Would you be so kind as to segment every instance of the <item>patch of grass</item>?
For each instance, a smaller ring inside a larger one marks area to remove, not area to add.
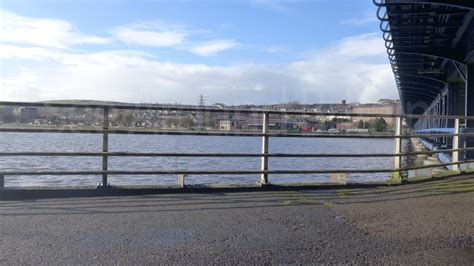
[[[335,203],[331,202],[323,202],[323,206],[328,207],[334,207],[335,205]]]
[[[283,200],[282,203],[283,205],[302,204],[318,204],[318,205],[322,204],[321,200],[317,198],[312,196],[313,195],[308,195],[300,192],[296,192],[292,194],[290,194],[291,198],[292,199]]]
[[[440,191],[457,192],[465,192],[474,191],[474,183],[470,182],[460,181],[452,181],[454,182],[449,182],[437,184],[435,184],[428,186],[429,191],[430,190]]]
[[[307,198],[305,199],[301,199],[298,201],[302,203],[313,204],[321,204],[321,201],[314,199]]]
[[[441,186],[430,188],[431,190],[435,190],[444,191],[442,190],[451,191],[474,191],[474,185],[457,186],[453,185]]]
[[[431,179],[434,177],[424,176],[414,176],[416,177],[411,177],[406,180],[409,182],[418,181]]]
[[[282,194],[291,195],[295,195],[299,194],[299,192],[293,191],[277,191],[275,192],[271,192],[274,194]]]
[[[457,171],[450,170],[440,173],[433,174],[433,177],[439,178],[441,177],[445,177],[458,174],[460,173]]]
[[[395,178],[392,178],[388,179],[386,182],[385,180],[385,184],[390,185],[394,185],[401,184],[401,179]]]
[[[348,192],[345,190],[336,190],[337,195],[341,198],[346,198],[348,196]]]
[[[299,200],[302,200],[310,198],[311,197],[306,196],[308,195],[301,194],[297,194],[296,196],[295,194],[295,198]]]
[[[459,192],[474,192],[474,186],[466,186],[468,187],[459,188],[455,191]]]

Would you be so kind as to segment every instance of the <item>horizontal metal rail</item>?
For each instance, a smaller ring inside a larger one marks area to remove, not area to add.
[[[466,163],[474,163],[474,160],[467,160],[456,162],[410,167],[383,169],[341,169],[319,170],[140,170],[136,171],[124,170],[109,170],[105,171],[97,170],[88,170],[66,171],[50,170],[28,171],[0,171],[0,175],[78,175],[101,175],[105,174],[110,175],[213,175],[222,174],[226,175],[241,174],[245,175],[256,174],[317,174],[340,173],[390,173],[404,171],[423,169],[441,167]]]
[[[0,101],[0,106],[45,107],[72,108],[81,108],[102,109],[106,108],[111,109],[145,110],[173,111],[192,112],[228,113],[257,114],[270,114],[293,115],[303,115],[326,116],[338,116],[361,117],[387,117],[394,118],[398,117],[405,118],[428,119],[461,119],[474,120],[474,116],[464,116],[428,115],[394,114],[353,113],[332,113],[308,111],[287,111],[267,110],[257,109],[259,110],[247,109],[226,109],[202,107],[171,106],[155,105],[143,104],[145,105],[135,104],[77,104],[55,103],[33,102],[14,102]]]
[[[0,152],[0,157],[15,156],[93,156],[102,157],[102,170],[56,170],[52,169],[32,170],[10,170],[0,169],[0,179],[7,175],[102,175],[102,186],[109,186],[107,175],[218,175],[257,174],[261,175],[260,184],[268,184],[268,174],[316,174],[339,173],[392,173],[392,178],[401,180],[401,172],[420,169],[442,167],[453,165],[453,170],[459,169],[460,164],[474,162],[474,160],[458,161],[460,151],[473,151],[474,147],[460,148],[459,143],[460,137],[474,136],[474,132],[460,133],[460,120],[474,120],[474,117],[463,116],[382,114],[364,113],[335,113],[296,111],[255,110],[227,109],[175,106],[123,104],[73,104],[51,103],[0,102],[0,106],[20,106],[66,108],[80,108],[103,109],[103,124],[101,128],[91,127],[27,127],[23,126],[15,127],[1,126],[0,132],[29,133],[81,133],[102,134],[102,152],[92,152]],[[154,110],[178,112],[202,112],[221,113],[262,114],[262,131],[219,131],[167,130],[151,130],[124,128],[110,128],[109,116],[112,109],[144,110]],[[248,137],[262,137],[262,153],[189,153],[167,152],[109,152],[109,134],[164,135],[197,136],[225,136]],[[392,133],[367,134],[345,133],[332,134],[328,133],[309,133],[301,132],[297,133],[282,131],[268,131],[270,114],[354,117],[385,117],[396,118],[396,130]],[[163,169],[141,170],[109,170],[108,165],[108,157],[130,157],[258,157],[262,159],[260,170],[189,170],[185,169],[167,170]],[[394,153],[355,153],[268,153],[269,137],[322,138],[391,139],[395,139],[396,147]],[[268,170],[268,159],[269,158],[282,158],[286,157],[303,158],[394,157],[394,167],[389,169],[336,169],[304,170]],[[402,134],[402,118],[431,119],[455,119],[455,126],[453,133],[447,132],[408,134]],[[453,138],[453,149],[411,152],[401,152],[401,140],[413,138]],[[409,167],[401,167],[401,156],[430,155],[438,153],[452,153],[452,162],[448,163]]]
[[[97,134],[101,134],[105,133],[110,134],[150,135],[172,135],[195,136],[225,136],[248,137],[260,137],[264,136],[273,137],[291,137],[314,138],[378,138],[382,139],[405,138],[426,138],[443,137],[466,136],[474,136],[474,132],[470,133],[460,133],[456,134],[450,133],[439,133],[405,134],[400,136],[387,134],[350,134],[340,133],[336,134],[326,133],[315,134],[309,133],[297,133],[275,132],[267,133],[249,132],[245,132],[201,131],[181,131],[159,130],[136,130],[114,129],[81,129],[59,128],[18,128],[0,127],[0,132],[29,133],[74,133]]]
[[[299,158],[303,157],[314,158],[324,158],[347,157],[392,157],[403,156],[426,155],[430,155],[438,153],[448,153],[458,151],[474,151],[474,147],[469,148],[449,149],[416,152],[394,153],[375,153],[365,154],[343,153],[300,153],[296,154],[292,153],[270,153],[266,154],[260,153],[176,153],[162,152],[164,153],[156,152],[0,152],[0,157],[19,156],[32,156],[55,157],[100,157],[104,156],[113,157],[265,157],[274,157],[278,158],[295,157]]]

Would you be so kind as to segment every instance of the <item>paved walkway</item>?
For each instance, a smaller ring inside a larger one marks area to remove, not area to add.
[[[141,196],[49,199],[16,201],[0,201],[0,264],[129,264],[160,263],[190,264],[225,263],[239,264],[298,263],[367,263],[440,264],[472,265],[474,261],[474,177],[459,177],[442,181],[402,186],[366,189],[334,190],[244,192],[145,195]]]

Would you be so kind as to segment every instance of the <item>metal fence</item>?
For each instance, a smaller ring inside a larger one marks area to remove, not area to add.
[[[364,173],[391,173],[393,181],[402,181],[407,171],[427,168],[452,166],[452,170],[460,172],[460,164],[474,163],[474,160],[461,159],[461,152],[474,151],[474,147],[460,147],[465,137],[474,137],[474,133],[460,133],[460,121],[474,120],[474,117],[458,116],[439,116],[388,114],[354,113],[334,113],[320,112],[229,109],[170,106],[119,104],[112,105],[94,104],[72,104],[50,103],[16,102],[0,102],[0,106],[21,107],[89,108],[102,110],[103,120],[102,128],[92,129],[33,127],[0,127],[0,132],[27,132],[42,133],[46,132],[61,133],[81,133],[102,134],[102,152],[0,152],[0,157],[13,156],[54,156],[85,157],[89,156],[102,158],[102,169],[65,171],[53,170],[41,170],[35,171],[26,169],[10,170],[0,170],[0,188],[4,186],[4,176],[37,175],[102,175],[102,186],[108,186],[108,175],[179,175],[183,186],[185,175],[204,175],[234,174],[239,175],[260,174],[260,185],[270,184],[269,175],[284,174],[293,174]],[[186,112],[260,114],[262,118],[262,132],[238,132],[159,130],[151,130],[116,128],[109,128],[109,114],[112,109],[123,110],[152,110]],[[242,136],[261,137],[261,153],[186,153],[142,152],[109,152],[109,134],[177,135],[212,136]],[[269,119],[271,114],[280,115],[328,116],[339,117],[395,118],[394,132],[389,134],[342,134],[273,132],[269,130]],[[261,158],[261,169],[244,170],[110,170],[108,166],[108,158],[113,156],[144,157],[256,157]],[[395,153],[269,153],[269,139],[275,137],[320,138],[374,138],[393,139],[395,143]],[[388,169],[324,169],[302,170],[275,170],[269,169],[268,161],[272,157],[320,158],[375,157],[393,157],[393,167]],[[403,119],[433,119],[454,120],[454,127],[453,132],[443,133],[425,133],[419,134],[403,132]],[[448,149],[442,149],[429,151],[403,152],[401,143],[403,139],[418,138],[441,138],[452,138],[452,147]],[[407,167],[402,167],[402,157],[437,153],[451,153],[452,162],[447,163]]]

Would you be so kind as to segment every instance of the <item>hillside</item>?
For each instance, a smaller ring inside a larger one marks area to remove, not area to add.
[[[117,104],[127,104],[129,103],[120,102],[108,101],[90,100],[49,100],[47,101],[41,101],[42,103],[46,103],[65,104],[82,104],[89,105],[94,104],[98,105]]]

